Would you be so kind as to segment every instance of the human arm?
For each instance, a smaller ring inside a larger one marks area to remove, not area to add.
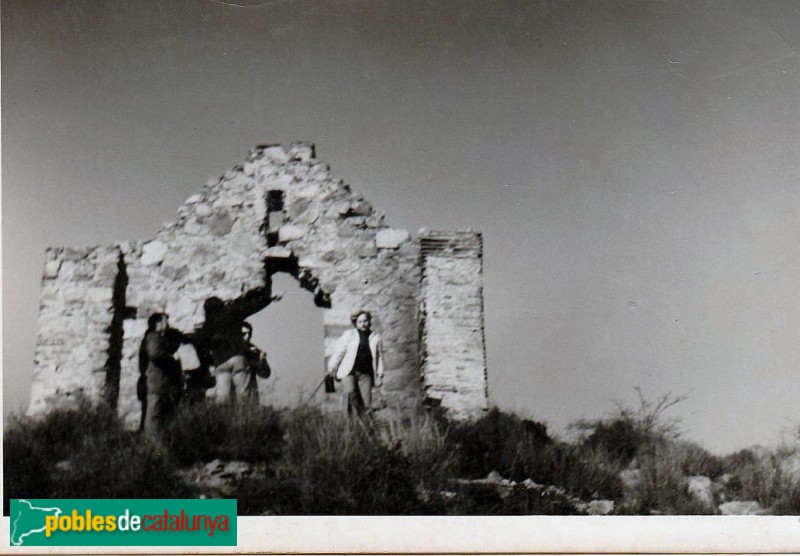
[[[185,335],[187,341],[195,347],[196,351],[202,365],[209,367],[213,366],[213,359],[211,355],[211,351],[210,336],[205,328],[199,325],[193,332]]]
[[[251,290],[239,297],[226,303],[225,306],[232,320],[237,321],[242,321],[268,306],[272,302],[282,299],[282,294],[272,294],[271,283],[267,285]]]
[[[186,343],[190,343],[189,338],[179,330],[174,328],[167,328],[163,336],[166,341],[169,348],[173,353],[179,349],[181,345]]]

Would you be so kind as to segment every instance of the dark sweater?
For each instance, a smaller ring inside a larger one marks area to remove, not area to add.
[[[369,337],[370,333],[359,331],[359,344],[353,367],[353,373],[372,374],[373,370],[373,365],[372,356],[369,344]]]

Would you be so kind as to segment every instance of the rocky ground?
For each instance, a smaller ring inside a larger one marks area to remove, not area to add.
[[[523,481],[515,481],[502,477],[497,471],[493,471],[484,478],[478,479],[453,478],[448,481],[450,486],[448,490],[432,492],[423,488],[417,488],[417,494],[423,504],[434,497],[455,502],[461,497],[468,497],[480,492],[492,492],[502,499],[519,494],[534,495],[543,499],[551,506],[562,507],[562,513],[568,515],[617,515],[630,513],[637,505],[640,488],[642,484],[642,471],[634,466],[621,472],[619,477],[623,485],[623,496],[618,500],[602,499],[585,500],[571,495],[562,487],[540,484],[529,478]],[[762,506],[757,500],[737,499],[739,477],[732,473],[723,473],[715,479],[700,475],[686,476],[683,481],[683,488],[704,513],[714,515],[772,515],[772,508]],[[196,487],[201,497],[223,498],[234,494],[236,483],[253,475],[259,470],[259,466],[242,461],[224,461],[216,459],[208,463],[197,464],[180,472],[180,477]],[[781,460],[777,469],[785,479],[800,484],[800,454],[794,454]],[[758,446],[747,451],[762,460],[774,460],[775,454]],[[654,510],[650,514],[659,515],[660,511]]]

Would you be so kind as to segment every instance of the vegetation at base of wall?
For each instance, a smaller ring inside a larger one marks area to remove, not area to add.
[[[8,514],[10,498],[151,498],[178,497],[192,494],[190,487],[172,475],[177,463],[160,444],[123,429],[115,414],[104,405],[93,405],[83,400],[76,408],[54,410],[38,420],[14,415],[7,420],[3,438],[4,460],[4,514]]]
[[[776,515],[800,513],[800,485],[786,471],[784,463],[798,452],[790,448],[762,453],[746,450],[724,457],[714,456],[696,444],[681,440],[676,422],[665,417],[665,412],[683,398],[665,396],[651,403],[641,397],[639,408],[621,407],[605,418],[574,423],[579,437],[569,443],[549,436],[544,425],[493,409],[474,422],[451,422],[440,414],[422,413],[414,417],[380,419],[371,426],[309,408],[278,411],[267,407],[228,407],[205,403],[180,409],[168,430],[157,439],[126,430],[108,407],[81,402],[78,408],[56,410],[38,419],[15,416],[7,421],[4,438],[5,513],[10,498],[153,498],[215,496],[220,494],[187,473],[220,462],[242,462],[251,472],[227,480],[225,496],[237,499],[240,515],[567,515],[585,511],[585,503],[594,500],[614,500],[613,514],[690,514],[715,513],[717,508],[704,504],[687,490],[687,477],[702,476],[714,482],[716,500],[754,500]],[[627,474],[637,477],[633,482],[621,480]]]
[[[277,413],[271,409],[254,404],[240,406],[199,403],[194,405],[181,407],[170,426],[163,436],[163,443],[179,464],[184,465],[220,459],[227,461],[238,460],[249,462],[270,463],[281,455],[283,428]]]

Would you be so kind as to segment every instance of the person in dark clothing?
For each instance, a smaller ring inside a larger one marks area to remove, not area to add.
[[[175,353],[185,338],[179,331],[169,328],[168,316],[164,313],[153,313],[148,320],[148,329],[142,341],[139,354],[140,372],[144,369],[144,381],[140,380],[143,386],[137,386],[142,402],[142,419],[140,429],[151,434],[161,430],[173,415],[183,391],[183,377],[179,362],[175,359]]]
[[[191,333],[187,337],[188,342],[195,350],[187,354],[189,359],[194,359],[193,364],[189,366],[183,363],[183,358],[180,359],[185,381],[185,386],[183,402],[193,405],[205,401],[206,397],[206,391],[216,385],[216,379],[211,375],[210,368],[211,363],[208,357],[202,357],[199,348],[197,350],[196,341]],[[178,350],[178,355],[181,355],[186,346],[184,345]]]
[[[372,318],[370,311],[358,310],[350,317],[355,329],[346,331],[341,337],[329,362],[328,373],[342,382],[345,396],[345,408],[349,415],[354,411],[360,416],[372,410],[372,387],[381,386],[384,374],[383,351],[380,335],[371,329]]]
[[[253,327],[248,321],[242,322],[242,333],[245,346],[244,354],[245,358],[246,372],[243,377],[239,378],[234,374],[232,382],[237,385],[236,395],[241,396],[243,391],[244,400],[249,403],[258,403],[259,398],[257,377],[268,378],[271,374],[271,370],[266,358],[266,354],[252,343]]]
[[[216,400],[225,403],[235,400],[237,396],[243,399],[248,399],[248,388],[252,389],[248,374],[248,358],[249,342],[244,340],[243,327],[246,318],[268,306],[272,302],[280,299],[282,295],[272,295],[270,285],[252,291],[234,300],[226,302],[217,297],[208,298],[204,303],[205,321],[194,335],[203,357],[207,357],[215,369],[216,387]]]

